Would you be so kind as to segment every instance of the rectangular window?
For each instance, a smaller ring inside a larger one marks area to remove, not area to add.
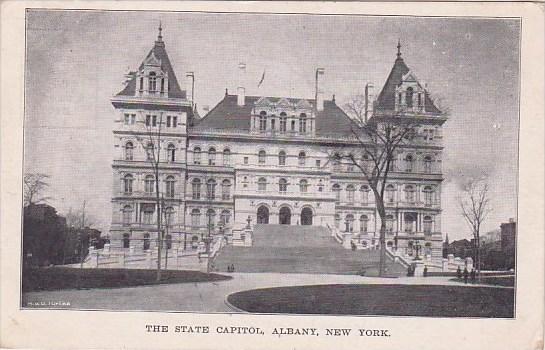
[[[317,160],[315,161],[316,167],[320,167],[321,165],[321,161],[319,160]]]
[[[151,115],[146,115],[146,119],[145,124],[148,128],[151,124]]]
[[[158,116],[154,115],[152,117],[152,126],[155,127],[157,126],[157,117]]]
[[[292,120],[291,123],[291,131],[295,131],[295,120]]]
[[[136,114],[131,114],[131,117],[130,124],[133,125],[135,124]]]
[[[172,116],[172,127],[175,128],[177,127],[177,116]]]
[[[124,123],[125,125],[129,125],[130,121],[130,114],[124,114]]]
[[[171,116],[167,116],[166,128],[167,127],[171,127]]]
[[[244,157],[244,164],[246,164],[247,166],[248,162],[248,157]]]
[[[277,120],[273,119],[271,121],[271,130],[273,130],[274,132],[275,128],[275,121]]]
[[[287,120],[287,118],[283,117],[281,117],[280,120],[280,132],[286,132]]]

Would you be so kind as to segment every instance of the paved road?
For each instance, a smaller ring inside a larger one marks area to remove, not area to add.
[[[228,281],[199,283],[173,284],[110,289],[71,290],[26,293],[23,297],[23,306],[35,307],[27,304],[41,302],[46,305],[36,307],[90,309],[164,311],[228,312],[233,312],[224,302],[227,295],[239,291],[258,288],[319,284],[423,284],[460,285],[462,284],[448,280],[453,277],[419,277],[383,278],[362,277],[353,275],[334,275],[259,273],[232,273],[233,279]],[[51,306],[51,303],[62,303],[70,302],[70,306]]]

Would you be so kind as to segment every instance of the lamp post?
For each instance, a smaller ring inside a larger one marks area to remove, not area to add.
[[[416,241],[414,244],[415,252],[415,256],[414,260],[421,260],[419,256],[419,253],[421,246],[419,241]]]

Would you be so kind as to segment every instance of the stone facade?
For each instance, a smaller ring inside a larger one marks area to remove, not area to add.
[[[157,237],[154,172],[152,162],[147,159],[148,143],[159,144],[159,182],[164,211],[163,221],[169,219],[167,246],[191,249],[210,233],[225,232],[245,226],[249,217],[252,223],[329,226],[332,231],[352,233],[355,241],[365,248],[377,247],[380,224],[372,192],[357,168],[347,163],[333,161],[331,155],[337,152],[361,153],[361,144],[350,135],[350,120],[334,100],[325,100],[318,90],[314,99],[255,96],[246,96],[243,81],[239,82],[236,95],[225,94],[224,99],[200,120],[193,119],[192,104],[178,85],[160,36],[138,71],[129,73],[125,88],[111,100],[115,110],[111,241],[113,247],[146,250],[155,248]],[[366,88],[367,104],[366,119],[389,114],[420,118],[413,142],[400,148],[395,157],[386,193],[387,227],[386,246],[400,249],[411,255],[417,245],[421,254],[440,258],[442,253],[441,218],[441,191],[442,125],[445,119],[431,101],[428,94],[398,54],[394,67],[378,99]]]

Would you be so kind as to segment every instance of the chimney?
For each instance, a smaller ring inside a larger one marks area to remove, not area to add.
[[[244,63],[239,63],[239,78],[238,76],[239,81],[237,89],[237,102],[238,106],[244,106],[245,104],[245,90],[244,86],[246,71],[246,64]]]
[[[372,116],[373,112],[373,102],[375,98],[374,91],[374,87],[373,83],[367,83],[365,86],[365,114],[364,119],[365,117],[365,122]]]
[[[323,111],[324,109],[324,96],[323,91],[318,90],[316,96],[316,107],[317,111]]]

